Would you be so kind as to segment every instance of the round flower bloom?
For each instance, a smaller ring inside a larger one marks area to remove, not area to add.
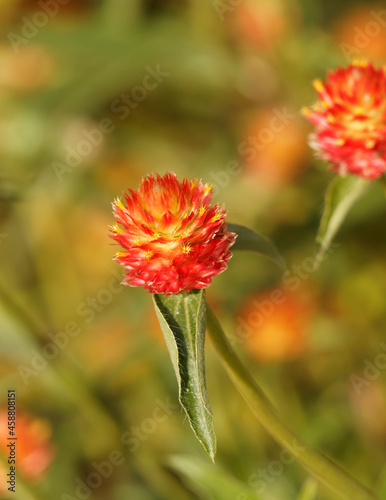
[[[303,114],[315,127],[315,131],[310,137],[310,144],[318,153],[322,159],[331,162],[333,169],[341,175],[354,174],[367,179],[377,179],[386,173],[386,68],[375,69],[371,63],[358,61],[351,64],[346,68],[339,68],[333,72],[329,72],[325,83],[319,80],[314,81],[315,89],[320,99],[313,107],[303,109]]]
[[[174,294],[195,289],[207,288],[212,282],[212,278],[224,271],[231,256],[229,249],[234,242],[236,234],[226,231],[225,212],[219,205],[211,206],[212,186],[194,180],[190,182],[185,179],[181,184],[174,173],[168,173],[163,177],[150,175],[142,180],[138,191],[129,190],[129,194],[124,194],[126,205],[119,200],[114,200],[113,209],[117,223],[112,228],[112,238],[120,244],[124,250],[117,252],[115,259],[127,271],[123,283],[130,286],[140,286],[154,293]]]

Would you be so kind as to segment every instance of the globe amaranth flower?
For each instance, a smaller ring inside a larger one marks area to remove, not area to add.
[[[227,231],[225,219],[226,212],[219,205],[211,206],[212,187],[197,180],[189,181],[185,179],[180,183],[174,173],[167,173],[164,177],[151,175],[143,179],[138,191],[129,190],[124,196],[124,203],[120,200],[115,200],[113,204],[114,213],[117,223],[113,227],[111,236],[124,249],[116,253],[115,260],[121,264],[126,271],[123,283],[130,286],[140,286],[154,293],[162,293],[169,295],[208,287],[212,282],[212,278],[226,269],[227,263],[231,256],[229,249],[234,242],[236,234]]]
[[[315,132],[310,135],[310,145],[317,151],[319,156],[332,164],[332,169],[343,176],[349,173],[368,179],[377,179],[386,173],[386,68],[375,69],[371,63],[359,61],[351,64],[346,68],[339,68],[335,71],[329,72],[326,83],[319,80],[314,81],[314,87],[320,99],[313,107],[303,109],[303,114],[315,127]]]

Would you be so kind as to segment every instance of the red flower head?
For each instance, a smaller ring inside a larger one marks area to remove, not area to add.
[[[138,191],[129,190],[129,194],[124,194],[126,205],[116,199],[112,206],[118,224],[114,224],[112,237],[123,247],[124,251],[117,252],[115,260],[121,264],[127,272],[123,283],[130,286],[140,286],[154,293],[164,293],[169,295],[201,288],[207,288],[212,282],[212,278],[224,271],[231,256],[229,249],[234,242],[236,234],[226,231],[225,210],[218,205],[210,206],[212,186],[201,182],[184,180],[181,184],[174,173],[168,173],[163,177],[150,175],[143,180]]]
[[[342,176],[348,173],[355,174],[366,179],[377,179],[386,173],[386,68],[375,69],[371,63],[363,62],[354,62],[346,68],[339,68],[335,71],[328,73],[327,82],[315,81],[314,86],[320,99],[313,107],[304,109],[303,113],[310,122],[315,125],[315,131],[310,137],[310,144],[319,154],[321,158],[332,163],[332,169],[338,172]]]

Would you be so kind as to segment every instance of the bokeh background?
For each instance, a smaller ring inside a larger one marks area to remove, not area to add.
[[[143,175],[174,170],[180,178],[200,178],[214,185],[215,200],[225,204],[229,221],[246,225],[270,237],[288,262],[289,275],[255,255],[241,252],[233,257],[226,272],[217,278],[207,294],[237,349],[289,425],[310,445],[333,457],[362,482],[386,498],[386,424],[385,199],[380,185],[376,183],[351,213],[325,263],[315,272],[311,265],[324,194],[332,175],[322,162],[315,160],[306,140],[310,127],[299,110],[314,101],[313,78],[325,78],[327,70],[363,57],[383,65],[386,57],[386,7],[383,3],[291,0],[39,0],[0,0],[0,351],[0,403],[6,408],[8,388],[17,390],[19,448],[17,494],[1,492],[3,499],[181,500],[333,500],[335,496],[314,484],[296,463],[284,463],[282,452],[254,418],[226,376],[209,341],[206,347],[208,388],[218,441],[216,465],[212,464],[193,435],[177,403],[177,387],[169,357],[151,305],[151,296],[141,289],[119,287],[121,268],[111,260],[116,249],[108,237],[108,225],[113,223],[110,202],[128,188],[136,189]],[[257,328],[242,328],[256,309],[263,316]],[[271,310],[269,299],[275,290],[282,290],[286,299]],[[2,411],[0,446],[5,451],[7,429]],[[6,469],[2,468],[0,488],[4,490]]]

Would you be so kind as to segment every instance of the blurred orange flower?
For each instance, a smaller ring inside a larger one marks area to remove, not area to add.
[[[297,359],[308,347],[307,335],[310,324],[310,306],[304,302],[303,298],[283,288],[277,288],[249,297],[242,306],[237,318],[237,334],[239,341],[243,343],[246,351],[255,359],[266,363],[284,360]]]
[[[84,333],[79,337],[75,347],[76,352],[80,354],[83,363],[87,370],[93,373],[105,373],[118,365],[130,353],[131,347],[130,323],[127,321],[107,320],[101,320],[90,330]]]
[[[386,19],[384,5],[380,4],[367,5],[365,6],[361,5],[344,12],[344,15],[337,21],[334,31],[334,37],[346,59],[351,60],[361,58],[382,58],[386,57]]]
[[[34,45],[21,47],[17,54],[11,46],[0,46],[0,89],[21,92],[29,92],[44,87],[53,78],[54,72],[54,64],[52,58],[44,48]]]
[[[54,458],[54,450],[50,441],[51,431],[51,427],[48,421],[21,412],[17,409],[15,434],[17,438],[16,450],[17,466],[17,471],[28,480],[34,482],[41,479]],[[9,448],[7,448],[8,438],[8,410],[3,407],[0,411],[0,445],[3,453],[7,456],[9,455]],[[0,492],[6,491],[6,481],[0,481]],[[3,466],[0,466],[0,475],[4,474]]]
[[[308,149],[306,143],[307,131],[297,116],[291,113],[284,107],[278,107],[271,109],[263,109],[254,114],[250,120],[243,134],[245,138],[240,144],[239,151],[246,174],[257,179],[265,184],[273,187],[282,185],[294,179],[303,171],[308,155]]]

